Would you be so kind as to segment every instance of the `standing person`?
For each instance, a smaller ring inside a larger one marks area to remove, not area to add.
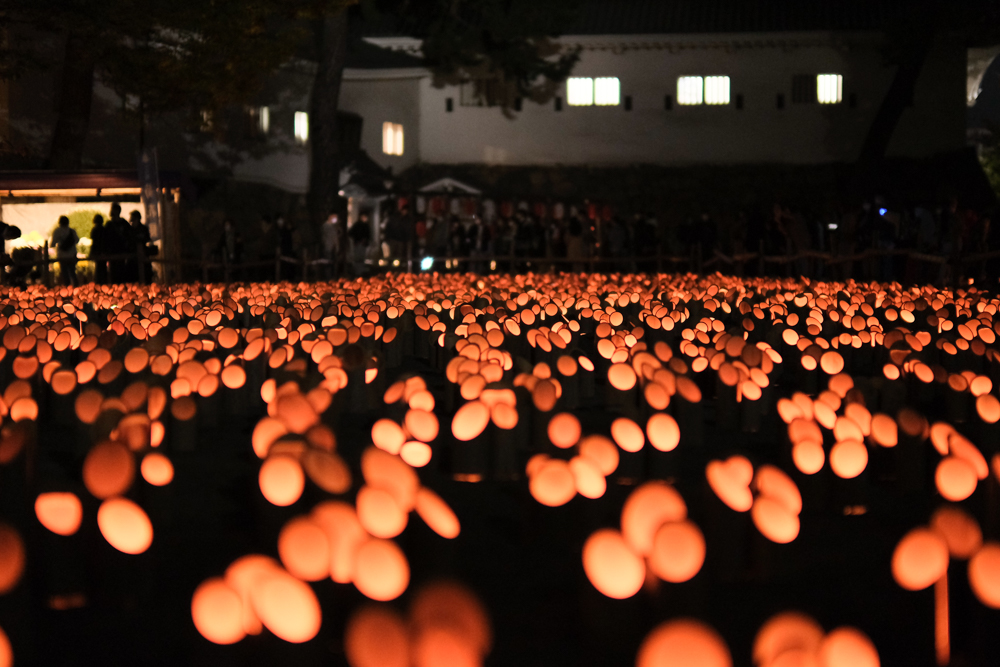
[[[120,255],[129,252],[131,247],[129,242],[130,230],[128,223],[121,216],[121,206],[117,202],[112,204],[110,211],[110,216],[105,226],[105,248],[107,253],[113,255]],[[122,258],[118,258],[109,261],[109,275],[112,283],[121,283],[127,281],[126,260]]]
[[[95,214],[93,221],[93,226],[90,233],[91,242],[90,257],[101,257],[107,253],[105,235],[107,230],[104,226],[104,220],[103,216],[99,214]],[[101,259],[94,261],[95,270],[94,277],[95,284],[101,285],[106,284],[108,280],[108,261]]]
[[[281,278],[284,280],[291,280],[295,272],[295,247],[292,228],[285,220],[283,216],[278,216],[276,223],[276,230],[278,238],[278,242],[282,258],[281,263]]]
[[[57,258],[59,262],[62,284],[76,286],[76,270],[77,256],[76,247],[79,242],[79,238],[75,231],[69,226],[69,217],[60,215],[58,226],[52,235],[52,242],[57,251]]]
[[[274,278],[275,249],[277,245],[276,229],[267,215],[261,217],[258,224],[259,228],[256,235],[255,244],[256,251],[255,256],[257,261],[260,265],[254,271],[258,280],[270,280]]]
[[[230,267],[238,265],[242,260],[242,238],[231,219],[225,218],[223,226],[223,231],[217,245],[217,249],[224,263]],[[236,280],[240,280],[239,269],[230,269]]]
[[[339,216],[335,213],[329,215],[327,219],[321,227],[321,238],[323,257],[328,263],[326,266],[326,277],[331,280],[336,274],[336,264],[338,259],[340,242],[339,224]]]
[[[362,213],[357,220],[351,227],[348,232],[350,239],[352,250],[352,257],[355,277],[364,275],[366,268],[365,259],[366,261],[371,235],[371,227],[369,223],[367,214]]]
[[[142,222],[141,213],[137,210],[133,210],[130,214],[130,228],[128,238],[128,252],[136,258],[128,260],[130,266],[128,279],[132,282],[139,282],[140,278],[139,262],[142,261],[142,282],[149,285],[152,281],[152,266],[147,257],[147,246],[152,240],[147,226]]]

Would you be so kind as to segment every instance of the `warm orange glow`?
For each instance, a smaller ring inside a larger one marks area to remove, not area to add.
[[[85,459],[83,466],[83,477],[84,483],[90,493],[100,500],[124,493],[131,485],[134,478],[135,468],[135,462],[132,453],[121,443],[110,441],[105,441],[92,448]]]
[[[794,481],[783,471],[775,466],[766,463],[758,468],[754,477],[754,485],[759,494],[772,499],[780,503],[790,512],[796,515],[800,514],[802,507],[802,499],[798,488]]]
[[[56,534],[66,536],[75,534],[79,528],[82,518],[82,506],[79,499],[75,494],[68,492],[50,492],[40,494],[35,500],[35,513],[40,523],[46,528]]]
[[[533,498],[542,504],[551,507],[557,507],[568,503],[576,494],[576,485],[574,477],[567,462],[562,460],[550,459],[541,463],[535,473],[530,475],[529,490]]]
[[[581,433],[581,427],[578,419],[570,413],[560,413],[555,415],[550,419],[547,430],[550,441],[557,447],[564,449],[571,447],[579,440]]]
[[[592,585],[605,596],[616,599],[624,599],[635,595],[641,588],[645,579],[645,567],[641,558],[632,551],[620,533],[612,529],[601,529],[591,535],[584,544],[582,555],[584,569]]]
[[[751,513],[754,524],[767,539],[779,544],[786,544],[792,541],[798,536],[800,524],[798,515],[789,510],[783,502],[770,497],[760,496],[754,501]]]
[[[878,444],[884,447],[895,447],[898,442],[898,433],[896,421],[888,415],[879,413],[872,416],[871,423],[871,435],[873,440]]]
[[[976,404],[977,413],[984,422],[992,424],[1000,420],[1000,400],[990,394],[984,394],[977,397]]]
[[[19,582],[25,568],[26,558],[25,545],[17,530],[8,524],[0,523],[0,595],[5,594],[14,588]]]
[[[330,576],[333,581],[339,583],[350,583],[354,575],[357,550],[368,537],[358,518],[354,507],[341,501],[324,501],[315,506],[310,515],[326,532],[330,550]]]
[[[676,421],[671,415],[664,413],[656,413],[651,416],[647,422],[646,431],[650,444],[656,449],[663,452],[673,451],[679,443],[680,437],[680,430]]]
[[[848,627],[840,627],[830,632],[821,642],[818,652],[818,663],[820,667],[880,667],[880,659],[875,646],[865,634],[856,628]]]
[[[411,625],[411,635],[414,639],[413,667],[443,667],[453,665],[481,665],[490,650],[493,640],[490,621],[485,608],[472,592],[459,584],[448,582],[438,582],[425,587],[415,597],[410,607]]]
[[[844,369],[844,361],[842,357],[838,352],[830,350],[822,354],[820,361],[820,365],[823,371],[829,375],[837,375]]]
[[[621,449],[627,452],[636,452],[640,451],[645,443],[645,436],[642,429],[635,422],[628,418],[624,417],[620,417],[613,421],[611,427],[611,436]]]
[[[945,499],[955,502],[966,500],[977,488],[977,479],[975,469],[967,461],[956,456],[947,456],[939,462],[935,474],[935,481],[938,491]]]
[[[139,554],[145,552],[153,541],[153,527],[146,513],[137,504],[127,499],[118,497],[108,499],[101,503],[97,516],[98,526],[103,536],[114,548],[127,554]]]
[[[391,454],[397,454],[406,440],[405,435],[401,427],[393,421],[386,418],[376,421],[371,430],[371,434],[372,440],[377,447]]]
[[[603,496],[607,486],[605,478],[594,462],[581,456],[577,456],[569,461],[570,470],[573,476],[577,493],[586,498],[595,499]]]
[[[637,379],[634,369],[630,365],[622,363],[617,363],[610,366],[608,372],[608,380],[611,385],[620,391],[626,391],[631,389],[635,386]]]
[[[989,467],[985,458],[977,447],[970,441],[960,434],[956,432],[951,434],[948,439],[949,450],[952,455],[964,460],[972,466],[978,479],[983,480],[987,478],[989,474]]]
[[[404,554],[394,542],[380,539],[368,539],[357,550],[353,580],[355,585],[362,594],[374,600],[385,601],[395,599],[404,592],[409,583],[410,575],[409,565]]]
[[[311,640],[320,630],[322,615],[318,600],[309,585],[280,570],[271,570],[260,576],[251,588],[251,602],[255,612],[265,627],[280,639],[293,643],[301,643]]]
[[[687,506],[679,492],[665,482],[654,480],[637,487],[629,496],[623,505],[620,522],[624,538],[633,551],[642,556],[647,556],[653,551],[655,534],[658,528],[665,523],[674,523],[684,521],[687,517]]]
[[[317,581],[330,575],[330,554],[329,541],[323,528],[315,521],[307,517],[295,517],[285,524],[278,536],[278,552],[282,563],[291,575],[304,581]]]
[[[345,493],[350,489],[352,481],[350,470],[342,459],[337,454],[315,449],[311,449],[304,452],[301,459],[301,463],[303,470],[310,480],[320,488],[330,493],[339,494]]]
[[[752,655],[754,664],[760,667],[769,667],[776,664],[778,657],[792,651],[801,652],[804,656],[813,657],[824,637],[824,630],[813,618],[800,612],[789,611],[780,613],[772,617],[760,628],[754,641]],[[815,664],[804,660],[803,665]],[[787,667],[793,667],[794,662]]]
[[[683,619],[664,622],[652,630],[644,640],[639,649],[635,663],[636,667],[732,667],[732,658],[726,643],[715,630],[699,621]]]
[[[150,484],[156,486],[164,486],[172,481],[174,474],[174,468],[169,458],[162,454],[155,452],[150,452],[144,456],[140,467],[143,478]]]
[[[223,578],[209,578],[197,587],[192,597],[191,613],[194,624],[201,635],[213,643],[225,645],[236,643],[246,636],[242,620],[242,601],[239,593],[227,584]]]
[[[968,570],[968,576],[970,587],[982,604],[993,609],[1000,609],[1000,545],[996,542],[987,542],[970,560]]]
[[[479,436],[486,428],[490,419],[490,410],[479,400],[466,402],[456,413],[452,422],[452,431],[455,438],[461,441],[469,441]]]
[[[681,583],[689,580],[699,572],[704,562],[706,550],[704,536],[696,524],[689,520],[675,522],[668,522],[661,525],[654,534],[652,550],[649,556],[649,568],[659,578],[672,583]]]
[[[432,457],[432,450],[430,446],[422,442],[414,441],[409,441],[402,446],[399,455],[402,460],[412,467],[417,468],[426,466],[430,461]]]
[[[980,548],[983,542],[983,537],[981,529],[976,519],[959,508],[954,506],[944,506],[937,509],[931,516],[930,526],[944,538],[950,554],[953,558],[968,559]]]
[[[389,607],[366,606],[357,611],[348,622],[345,630],[344,649],[349,664],[353,667],[410,667],[408,630],[402,618]]]
[[[854,440],[847,440],[835,444],[830,450],[830,462],[831,468],[836,475],[844,479],[853,479],[862,473],[868,465],[868,452],[866,447],[862,442]]]
[[[911,591],[922,590],[930,586],[944,575],[948,567],[949,555],[947,544],[942,536],[935,531],[924,528],[915,528],[905,535],[897,545],[892,558],[891,567],[894,579],[903,588]]]
[[[14,663],[14,659],[13,650],[9,639],[5,631],[0,627],[0,667],[13,667]]]
[[[619,455],[618,450],[614,443],[605,436],[595,434],[584,437],[578,444],[578,450],[581,456],[593,461],[602,475],[607,476],[611,474],[617,469],[619,462]]]
[[[415,510],[427,525],[439,535],[447,539],[453,539],[460,534],[460,524],[457,517],[447,503],[435,493],[423,486],[417,493]]]
[[[269,458],[262,463],[259,473],[259,486],[264,497],[271,503],[278,506],[287,506],[296,502],[302,494],[305,480],[302,468],[298,461],[290,456],[278,455]]]
[[[363,486],[358,493],[356,503],[358,518],[367,532],[376,537],[388,539],[399,535],[405,528],[408,522],[408,515],[405,510],[401,508],[393,494],[386,490],[369,486]]]
[[[711,461],[706,467],[706,479],[718,498],[730,508],[739,512],[749,511],[753,503],[753,497],[749,487],[753,474],[752,464],[743,456],[734,456],[724,461]]]
[[[799,471],[804,474],[811,475],[816,473],[821,470],[825,462],[825,452],[821,444],[817,442],[806,440],[793,445],[792,452],[793,461]]]
[[[413,438],[425,443],[431,442],[437,438],[439,430],[439,425],[438,420],[434,413],[421,409],[411,409],[406,413],[404,421],[406,428]]]
[[[256,635],[261,633],[263,627],[259,618],[253,608],[251,597],[252,590],[260,579],[273,573],[282,571],[280,565],[274,560],[266,556],[255,554],[251,554],[239,558],[228,567],[224,576],[225,582],[235,591],[239,594],[242,606],[242,625],[246,634]]]
[[[361,460],[362,475],[368,485],[385,490],[392,495],[395,502],[403,512],[408,512],[413,509],[416,494],[420,484],[418,476],[413,469],[398,457],[389,454],[376,448],[370,447],[363,454]]]

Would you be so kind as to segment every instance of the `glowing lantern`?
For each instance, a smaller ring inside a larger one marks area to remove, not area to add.
[[[588,459],[577,455],[569,463],[570,470],[573,476],[577,493],[587,498],[595,499],[603,496],[606,490],[606,481],[604,476],[597,467],[595,463]]]
[[[355,613],[349,621],[345,630],[344,649],[349,664],[353,667],[410,667],[408,630],[404,622],[397,613],[388,608],[371,606],[366,606]]]
[[[490,410],[481,401],[470,401],[463,405],[455,414],[452,424],[452,431],[455,438],[461,441],[468,441],[474,439],[484,431],[490,420]]]
[[[752,464],[743,456],[734,456],[724,461],[710,461],[706,467],[706,478],[710,486],[720,500],[733,510],[740,512],[749,511],[753,504],[753,497],[749,487],[753,474]]]
[[[530,475],[529,486],[530,493],[539,503],[551,507],[557,507],[568,503],[576,494],[576,485],[574,477],[566,461],[551,459],[542,463],[534,474]]]
[[[355,585],[362,594],[374,600],[387,601],[399,597],[408,585],[410,577],[410,569],[404,554],[394,542],[378,539],[368,539],[357,550],[353,580]]]
[[[426,466],[430,461],[432,457],[432,450],[430,446],[422,442],[414,441],[409,441],[402,446],[399,453],[400,458],[409,465],[415,468]]]
[[[951,556],[955,558],[968,559],[980,548],[983,542],[982,532],[978,523],[973,517],[957,507],[944,506],[937,509],[933,514],[930,521],[930,526],[944,538]]]
[[[656,413],[651,416],[647,422],[646,431],[650,444],[656,449],[663,452],[668,452],[675,449],[679,443],[680,435],[679,427],[676,421],[671,415],[664,413]]]
[[[35,500],[35,513],[40,523],[46,528],[56,534],[66,536],[75,534],[79,528],[82,517],[82,506],[79,499],[75,494],[68,492],[50,492],[40,494]]]
[[[627,391],[631,389],[635,386],[637,379],[634,369],[630,365],[622,363],[617,363],[610,366],[608,372],[608,381],[614,388],[620,391]]]
[[[18,583],[24,570],[26,558],[24,543],[16,530],[7,524],[0,524],[0,595],[7,593]]]
[[[402,511],[409,512],[414,506],[416,492],[420,485],[419,479],[413,469],[398,457],[389,454],[376,448],[370,447],[362,454],[361,465],[363,477],[368,485],[389,491]]]
[[[259,458],[263,459],[267,457],[270,447],[277,439],[286,434],[288,430],[282,422],[272,417],[263,417],[256,425],[252,434],[252,445],[255,453]]]
[[[578,445],[580,455],[593,461],[603,475],[608,476],[616,470],[619,463],[619,455],[617,447],[606,437],[599,435],[591,435],[583,438]]]
[[[251,588],[251,602],[255,612],[265,627],[280,639],[293,643],[303,643],[315,637],[321,626],[322,615],[318,600],[309,585],[293,577],[281,570],[272,570],[260,576]]]
[[[687,517],[687,506],[679,492],[665,482],[654,480],[637,487],[629,496],[623,506],[620,522],[624,538],[632,550],[642,556],[647,556],[652,552],[654,537],[658,528],[665,523],[683,522]]]
[[[330,556],[330,576],[333,581],[339,583],[350,583],[354,575],[357,551],[361,544],[368,539],[368,535],[359,521],[355,508],[346,503],[338,501],[324,501],[315,506],[310,515],[325,531],[329,540]]]
[[[818,661],[819,667],[880,667],[880,661],[878,653],[874,645],[866,635],[855,628],[849,627],[841,627],[832,631],[823,639],[818,650]]]
[[[490,650],[492,642],[492,632],[487,612],[475,595],[461,585],[449,582],[440,582],[429,585],[418,592],[410,609],[412,634],[416,642],[414,664],[427,667],[471,664],[480,665]],[[450,648],[451,656],[442,655],[441,648]],[[440,647],[441,639],[446,639],[450,647]],[[455,657],[455,648],[461,654]]]
[[[862,442],[854,440],[848,440],[834,444],[830,452],[830,462],[831,468],[836,475],[844,479],[852,479],[861,474],[867,466],[868,460],[868,452],[866,447]]]
[[[389,419],[379,419],[372,427],[371,434],[373,443],[381,449],[391,454],[397,454],[406,440],[405,435],[401,427],[393,421]]]
[[[97,518],[99,529],[106,540],[116,549],[124,553],[133,555],[145,552],[149,547],[153,539],[153,527],[146,513],[135,503],[127,499],[118,497],[105,500],[99,508]]]
[[[653,539],[652,550],[649,556],[649,567],[656,576],[665,581],[676,583],[688,581],[699,572],[704,562],[706,550],[704,537],[698,526],[689,520],[675,522],[668,522],[661,525],[657,530]]]
[[[150,452],[144,456],[140,468],[143,478],[150,484],[157,486],[164,486],[172,481],[174,474],[174,468],[169,458],[162,454],[155,452]]]
[[[308,517],[296,517],[286,523],[279,534],[278,541],[278,552],[282,563],[292,576],[305,581],[317,581],[330,575],[330,548],[326,533],[320,525]]]
[[[760,496],[754,501],[751,513],[754,524],[767,539],[779,544],[786,544],[794,540],[798,535],[800,527],[800,522],[797,514],[790,511],[784,503],[771,497]]]
[[[582,555],[584,569],[590,581],[598,591],[608,597],[616,599],[624,599],[635,595],[641,588],[645,579],[645,567],[641,558],[632,551],[620,533],[612,529],[601,529],[591,535],[584,544]]]
[[[242,619],[243,613],[242,608],[243,604],[240,595],[221,578],[211,578],[199,585],[192,596],[191,613],[195,626],[201,635],[213,643],[225,645],[236,643],[246,636]]]
[[[302,468],[298,461],[290,456],[278,455],[269,458],[262,463],[259,473],[259,486],[264,497],[271,503],[277,506],[288,506],[296,502],[302,494],[305,481]]]
[[[948,439],[948,445],[951,454],[964,460],[972,466],[975,472],[977,479],[982,480],[986,479],[989,474],[989,467],[984,457],[977,447],[965,437],[956,432],[951,434]]]
[[[68,395],[77,387],[77,378],[76,373],[70,370],[61,370],[55,372],[52,376],[50,383],[55,394]]]
[[[350,470],[340,457],[330,452],[311,449],[304,453],[301,460],[302,467],[307,476],[320,488],[330,493],[339,494],[344,493],[350,489],[352,480]]]
[[[437,418],[433,413],[426,410],[418,409],[411,409],[406,413],[404,421],[406,428],[414,438],[425,443],[433,441],[437,437],[439,430],[439,424]],[[422,392],[424,395],[428,392]]]
[[[880,445],[884,447],[894,447],[898,442],[898,431],[896,421],[888,415],[880,413],[872,416],[871,423],[871,435],[873,440]]]
[[[13,667],[14,661],[12,646],[8,637],[4,630],[0,627],[0,667]]]
[[[905,535],[897,545],[892,558],[891,567],[894,578],[899,585],[905,589],[913,591],[925,589],[940,579],[945,573],[948,567],[949,555],[948,547],[943,537],[935,531],[924,528],[915,528]]]
[[[783,612],[772,617],[760,628],[754,641],[752,654],[753,662],[761,667],[771,667],[780,656],[791,651],[800,651],[808,655],[815,653],[824,637],[823,629],[812,617],[799,612]]]
[[[993,542],[988,542],[969,560],[968,575],[970,586],[977,597],[984,605],[994,609],[1000,609],[1000,544]]]
[[[246,379],[246,373],[242,366],[235,364],[224,367],[220,375],[220,379],[225,386],[230,389],[238,389],[244,386]]]
[[[452,539],[458,536],[460,532],[460,524],[458,518],[444,500],[428,488],[423,487],[417,492],[415,509],[424,522],[439,535],[447,539]]]
[[[645,436],[641,428],[635,422],[628,418],[620,417],[613,421],[611,427],[611,436],[621,449],[627,452],[636,452],[640,451],[645,443]]]
[[[224,579],[227,584],[240,595],[242,606],[242,625],[246,634],[257,635],[262,631],[262,625],[252,606],[251,599],[251,593],[258,580],[275,572],[281,572],[281,567],[277,562],[266,556],[255,554],[251,554],[239,558],[230,565],[225,572]]]
[[[825,452],[821,444],[817,442],[808,440],[799,442],[793,445],[792,452],[793,461],[801,473],[811,475],[816,473],[821,470],[825,462]]]
[[[134,478],[135,468],[135,463],[132,455],[124,445],[117,442],[107,441],[97,445],[90,450],[84,462],[82,474],[84,483],[90,493],[100,500],[124,493],[131,485]]]
[[[939,492],[945,499],[955,502],[967,499],[976,490],[977,480],[975,469],[964,459],[954,456],[947,456],[939,462],[935,474],[935,481]]]
[[[399,535],[406,527],[408,520],[408,516],[405,510],[401,508],[393,494],[383,489],[369,486],[363,486],[358,493],[356,502],[358,517],[364,529],[377,538],[390,538]]]
[[[578,419],[570,413],[560,413],[555,415],[550,419],[547,430],[550,441],[557,447],[564,449],[571,447],[579,440],[581,433],[581,427]]]
[[[652,630],[644,640],[639,649],[636,660],[636,667],[732,667],[731,655],[725,642],[714,629],[698,621],[682,619],[663,623]]]

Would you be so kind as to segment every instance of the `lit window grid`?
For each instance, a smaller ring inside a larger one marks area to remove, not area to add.
[[[594,79],[594,104],[602,106],[615,106],[619,104],[620,100],[620,82],[618,78],[614,77],[602,77]]]
[[[704,100],[703,93],[703,78],[699,76],[683,76],[678,78],[677,83],[677,103],[680,105],[698,105],[702,104]]]
[[[309,136],[309,124],[308,113],[303,111],[297,111],[294,115],[294,135],[297,143],[302,144],[307,143]]]
[[[573,106],[589,106],[594,104],[594,82],[592,78],[586,77],[571,77],[567,79],[567,104]]]
[[[836,74],[821,74],[817,76],[817,101],[822,104],[835,104],[842,102],[842,83],[843,79],[842,75]]]
[[[404,148],[404,136],[402,124],[394,123],[388,121],[383,123],[383,153],[389,155],[393,155],[402,156]]]
[[[730,78],[727,76],[709,76],[704,78],[704,98],[705,104],[712,105],[725,105],[730,103]]]

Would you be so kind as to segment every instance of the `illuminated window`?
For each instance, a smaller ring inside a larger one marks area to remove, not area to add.
[[[705,104],[714,105],[725,105],[730,103],[730,78],[727,76],[709,76],[704,78],[704,96]]]
[[[263,106],[258,108],[257,113],[257,125],[259,132],[266,135],[269,131],[270,120],[269,115],[269,107]]]
[[[699,76],[683,76],[678,78],[677,83],[677,103],[681,105],[699,105],[703,103],[703,78]]]
[[[572,106],[589,106],[594,104],[594,82],[592,78],[576,77],[567,78],[567,103]]]
[[[402,155],[404,148],[404,137],[402,124],[388,122],[383,123],[383,153],[389,155]]]
[[[294,115],[294,135],[297,143],[303,145],[307,143],[309,136],[309,120],[307,112],[297,111]]]
[[[572,77],[567,80],[567,104],[574,106],[617,106],[621,100],[619,79],[615,77],[600,77],[596,78],[584,77]]]
[[[820,104],[836,104],[842,102],[842,75],[836,74],[821,74],[816,76],[817,92],[817,99]]]
[[[603,77],[594,79],[594,102],[596,105],[609,106],[615,106],[619,104],[620,100],[620,83],[618,78],[614,77]]]

